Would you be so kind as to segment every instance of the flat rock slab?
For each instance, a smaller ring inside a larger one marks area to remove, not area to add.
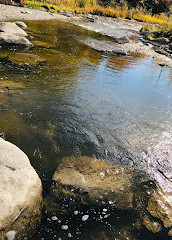
[[[16,239],[22,239],[34,230],[40,219],[40,211],[42,196],[42,187],[41,182],[37,174],[30,164],[28,157],[16,146],[0,138],[0,198],[0,238],[4,239],[4,237],[10,235],[11,230],[15,236],[19,237]]]
[[[111,42],[105,41],[101,41],[93,39],[87,39],[89,40],[84,40],[83,43],[87,45],[97,51],[101,52],[105,54],[116,56],[116,55],[119,56],[125,56],[127,55],[127,51],[119,44],[114,44]]]
[[[22,29],[20,28],[22,27],[17,26],[16,23],[8,22],[1,22],[0,25],[0,32],[4,32],[10,34],[14,34],[19,36],[23,36],[23,37],[27,36],[27,33]]]
[[[56,197],[63,199],[64,198],[69,200],[69,204],[77,207],[77,204],[91,206],[109,206],[114,207],[120,209],[128,209],[132,208],[132,203],[133,195],[131,187],[132,179],[132,168],[124,167],[107,162],[97,159],[89,157],[84,156],[80,157],[72,157],[66,157],[62,159],[60,164],[53,177],[54,183],[52,187],[53,193]]]
[[[135,21],[129,21],[125,20],[121,21],[118,21],[112,18],[104,17],[99,17],[93,22],[89,22],[78,20],[76,18],[77,25],[78,25],[89,30],[97,32],[110,37],[117,38],[128,37],[133,36],[137,36],[139,31],[141,30],[142,26],[141,24]],[[96,16],[92,16],[93,18]]]

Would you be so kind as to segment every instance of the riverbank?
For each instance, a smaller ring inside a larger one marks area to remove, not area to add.
[[[172,67],[172,62],[170,58],[170,54],[162,51],[158,49],[154,49],[150,41],[145,41],[143,36],[140,33],[140,31],[144,25],[144,23],[140,23],[134,20],[119,20],[111,18],[99,16],[89,15],[81,15],[76,16],[65,11],[61,11],[59,14],[55,14],[48,12],[27,8],[21,8],[21,7],[2,5],[1,3],[0,8],[0,21],[19,20],[58,20],[72,23],[88,30],[94,31],[111,38],[116,41],[115,45],[114,47],[126,52],[127,53],[134,52],[146,54],[151,56],[157,60],[159,64],[168,66]],[[108,52],[108,47],[107,42],[97,42],[93,44],[89,42],[83,42],[87,45],[95,49],[94,45],[98,46],[97,51]],[[121,39],[126,37],[129,39],[126,41],[121,41]],[[103,46],[107,45],[106,47]],[[162,54],[165,53],[165,55]]]

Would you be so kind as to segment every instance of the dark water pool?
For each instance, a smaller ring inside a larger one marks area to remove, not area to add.
[[[50,44],[48,48],[37,46],[31,52],[45,58],[45,64],[30,71],[10,70],[0,67],[0,81],[11,81],[24,84],[25,89],[11,92],[1,91],[0,96],[0,129],[1,135],[21,148],[29,157],[32,164],[42,179],[45,197],[49,198],[49,188],[52,176],[61,158],[68,155],[83,156],[94,156],[137,168],[146,168],[146,162],[142,160],[141,154],[162,140],[163,133],[167,133],[171,136],[170,130],[172,126],[172,78],[170,69],[161,67],[150,57],[144,55],[134,54],[124,57],[107,56],[92,49],[82,42],[88,39],[109,40],[105,37],[73,25],[56,21],[27,22],[29,28],[28,32],[31,37],[31,41],[42,41]],[[135,218],[131,213],[115,212],[104,220],[100,211],[92,209],[85,209],[69,218],[62,217],[54,220],[48,214],[44,211],[41,225],[33,240],[44,239],[48,240],[53,239],[59,240],[74,238],[72,239],[114,240],[135,239],[139,240],[148,239],[164,239],[163,235],[159,238],[155,235],[137,232],[133,226]],[[90,216],[89,221],[82,222],[81,217],[89,212]],[[68,225],[68,230],[62,229],[62,225]]]

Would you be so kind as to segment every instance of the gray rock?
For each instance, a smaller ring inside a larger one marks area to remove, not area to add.
[[[71,208],[78,205],[97,206],[108,206],[117,208],[122,209],[128,209],[132,208],[132,203],[133,195],[131,187],[132,177],[132,168],[124,167],[107,162],[97,159],[89,157],[81,156],[83,157],[72,157],[66,157],[62,159],[60,164],[53,177],[54,184],[52,185],[52,189],[53,193],[57,198],[66,199]]]
[[[171,134],[164,133],[161,140],[153,149],[148,152],[147,156],[148,168],[148,173],[152,178],[156,182],[157,188],[153,193],[148,201],[147,210],[152,217],[156,222],[161,223],[161,227],[162,228],[158,227],[159,230],[166,228],[168,232],[169,236],[172,236],[172,230],[171,232],[172,226],[172,165],[171,161],[172,157],[172,150],[171,152],[172,147]],[[143,223],[150,231],[154,232],[158,231],[156,230],[157,225],[153,224],[149,224],[151,228],[143,221]]]
[[[9,34],[14,34],[20,36],[27,36],[27,34],[24,30],[19,27],[14,23],[10,22],[3,22],[1,23],[0,24],[0,32],[3,32]]]
[[[67,17],[70,17],[75,14],[71,11],[59,10],[58,9],[58,14],[59,12],[62,16],[63,15]]]
[[[13,5],[13,6],[17,4],[13,1],[11,0],[0,0],[0,4],[2,4]]]
[[[27,26],[24,22],[20,21],[16,21],[15,24],[19,27],[23,29],[27,29]]]
[[[14,145],[0,138],[0,198],[0,238],[4,239],[6,237],[11,240],[16,235],[16,239],[24,239],[27,235],[32,233],[36,228],[40,220],[41,214],[42,188],[41,182],[37,174],[30,164],[28,157],[18,148]]]
[[[0,32],[0,46],[2,46],[4,48],[11,46],[19,46],[29,48],[33,46],[33,45],[26,37],[20,36],[17,35],[4,32]]]
[[[94,17],[86,16],[86,21],[89,22],[95,22],[95,18]]]
[[[123,44],[131,42],[130,41],[128,37],[124,36],[125,37],[117,38],[116,37],[116,42],[120,44]]]

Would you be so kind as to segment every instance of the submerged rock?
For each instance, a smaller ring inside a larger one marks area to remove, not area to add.
[[[132,168],[124,167],[107,162],[97,159],[89,157],[84,156],[80,157],[74,157],[72,156],[63,158],[53,177],[54,183],[52,187],[53,193],[57,198],[65,199],[69,201],[69,205],[76,206],[77,204],[91,206],[91,205],[100,206],[109,206],[114,207],[120,209],[128,209],[132,208],[132,203],[133,195],[131,187],[132,179]]]
[[[9,55],[5,57],[3,56],[1,59],[2,63],[8,68],[19,69],[28,70],[45,62],[45,59],[34,54],[28,53],[15,53],[15,55],[13,54],[9,54]]]
[[[162,228],[161,224],[155,221],[152,221],[146,214],[143,219],[143,223],[148,230],[154,233],[160,232],[162,229]]]
[[[169,236],[172,236],[172,234],[170,230],[172,230],[172,193],[168,193],[159,188],[160,189],[155,190],[148,203],[147,209],[150,215],[159,221],[160,219],[162,226],[163,226],[169,230]],[[155,226],[151,229],[147,229],[150,230],[153,232],[157,232],[155,230],[156,226],[154,225]],[[161,230],[160,226],[159,228],[158,227],[159,231]],[[147,227],[145,224],[144,225]]]
[[[8,237],[13,236],[18,239],[23,239],[33,232],[37,227],[40,220],[41,214],[42,187],[41,182],[37,174],[30,164],[28,157],[18,148],[14,145],[0,138],[0,182],[1,180],[0,189],[0,238],[4,239],[6,237],[9,239],[14,239]]]
[[[6,80],[0,80],[0,92],[4,91],[2,92],[10,91],[21,90],[26,88],[24,85],[24,84],[17,82]]]

